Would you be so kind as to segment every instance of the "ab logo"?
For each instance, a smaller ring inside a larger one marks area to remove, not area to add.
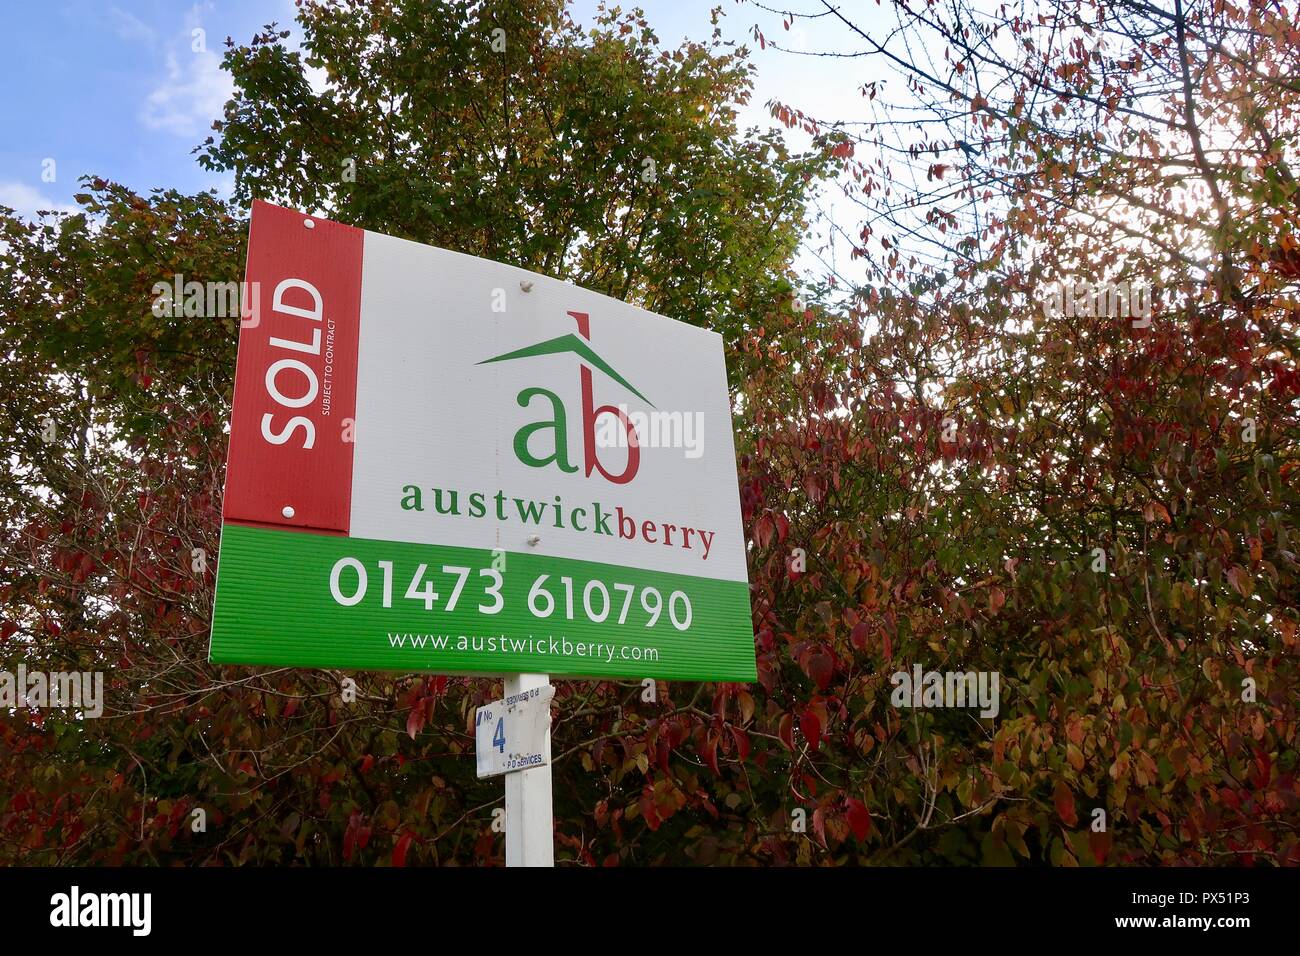
[[[622,409],[608,404],[594,408],[593,366],[648,404],[653,405],[590,347],[590,322],[588,313],[571,311],[567,313],[577,322],[578,336],[571,333],[479,362],[483,364],[568,352],[576,354],[583,362],[580,369],[584,455],[584,477],[590,477],[594,469],[611,482],[622,485],[632,481],[638,471],[640,455],[637,432]],[[533,467],[544,467],[554,462],[563,472],[572,473],[579,469],[568,460],[567,418],[563,402],[553,391],[539,387],[529,387],[519,391],[516,401],[521,408],[528,408],[534,398],[544,397],[551,402],[552,418],[528,424],[517,432],[512,446],[521,463]],[[598,454],[595,426],[602,415],[616,416],[627,434],[627,456],[623,472],[615,474],[606,469]],[[545,458],[538,458],[529,450],[529,442],[533,435],[548,430],[552,433],[554,452]]]

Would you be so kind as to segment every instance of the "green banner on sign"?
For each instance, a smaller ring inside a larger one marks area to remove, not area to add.
[[[756,680],[747,584],[532,554],[346,537],[226,524],[223,530],[210,655],[213,662],[444,673],[540,672],[558,676],[635,676],[744,682]]]

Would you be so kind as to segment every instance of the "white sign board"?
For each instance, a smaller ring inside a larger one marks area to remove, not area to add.
[[[213,662],[423,672],[752,681],[756,678],[754,635],[722,337],[712,331],[655,314],[551,277],[257,203],[253,211],[248,272],[259,308],[241,330],[211,656]]]

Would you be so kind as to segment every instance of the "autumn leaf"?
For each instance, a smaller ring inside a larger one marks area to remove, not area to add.
[[[415,836],[409,831],[404,831],[399,837],[394,846],[392,854],[392,866],[400,868],[405,866],[407,854],[410,846]]]
[[[800,729],[811,750],[815,752],[819,749],[821,736],[821,722],[815,713],[810,709],[806,709],[800,717]]]
[[[1098,832],[1090,830],[1088,836],[1088,842],[1095,861],[1099,865],[1104,865],[1110,851],[1112,840],[1109,832]]]
[[[1077,822],[1073,793],[1063,781],[1057,781],[1054,791],[1053,798],[1057,814],[1063,823],[1067,826],[1073,827]]]
[[[422,701],[417,703],[409,711],[406,723],[406,732],[413,741],[419,732],[424,728],[426,720],[425,711]]]
[[[865,841],[872,831],[871,817],[866,805],[856,798],[851,797],[846,799],[847,816],[850,827],[855,837],[860,841]]]
[[[1233,589],[1244,597],[1249,597],[1253,591],[1253,581],[1248,572],[1242,567],[1234,565],[1227,570],[1226,577]]]

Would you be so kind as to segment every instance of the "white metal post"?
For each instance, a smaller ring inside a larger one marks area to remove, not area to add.
[[[506,844],[506,866],[552,867],[554,863],[554,840],[552,806],[552,777],[550,763],[550,729],[548,724],[544,741],[546,763],[539,767],[505,774]],[[550,685],[548,674],[520,674],[505,676],[505,698],[531,689]]]

